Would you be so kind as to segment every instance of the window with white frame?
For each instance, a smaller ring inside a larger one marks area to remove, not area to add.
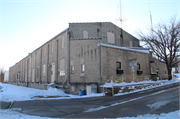
[[[44,63],[43,68],[43,73],[42,71],[44,77],[46,74],[46,65]]]
[[[83,38],[88,38],[88,32],[87,31],[83,31]]]
[[[107,39],[108,43],[112,43],[115,44],[115,40],[114,33],[108,32],[107,33]]]
[[[60,74],[58,75],[62,76],[65,76],[65,59],[61,59],[60,62]]]

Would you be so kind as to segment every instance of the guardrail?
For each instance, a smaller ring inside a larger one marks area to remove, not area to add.
[[[104,87],[104,86],[109,80],[113,78],[113,76],[112,76],[100,87]]]

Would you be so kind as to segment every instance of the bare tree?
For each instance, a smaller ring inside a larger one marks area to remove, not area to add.
[[[144,34],[144,33],[140,31],[139,33],[140,39],[140,41],[144,42],[146,47],[150,48],[153,53],[154,56],[160,61],[165,63],[168,71],[169,78],[168,78],[169,80],[172,79],[171,73],[172,69],[173,66],[179,62],[180,62],[179,60],[176,60],[180,55],[178,50],[180,49],[180,36],[179,38],[180,30],[180,21],[177,21],[175,17],[173,18],[171,18],[168,23],[160,22],[154,27],[156,28],[151,28],[147,31],[149,31],[149,34]]]

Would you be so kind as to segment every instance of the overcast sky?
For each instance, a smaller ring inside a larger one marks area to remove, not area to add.
[[[3,67],[7,70],[16,63],[25,57],[30,53],[43,44],[68,27],[68,23],[81,22],[111,22],[119,26],[121,25],[116,19],[120,18],[120,0],[0,0],[0,63],[0,67]],[[180,0],[121,0],[122,17],[124,20],[122,28],[129,33],[137,37],[137,29],[144,30],[150,26],[150,10],[151,10],[153,25],[162,20],[167,21],[175,15],[180,20]]]

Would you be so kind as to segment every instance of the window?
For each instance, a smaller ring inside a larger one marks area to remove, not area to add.
[[[65,75],[65,59],[61,59],[60,62],[60,74],[58,75],[63,76]]]
[[[87,31],[83,31],[83,38],[88,38],[88,32]]]
[[[46,74],[46,65],[44,63],[43,68],[43,76],[47,75]]]
[[[115,44],[115,42],[114,33],[108,32],[107,33],[107,39],[108,43],[112,43]]]
[[[85,64],[81,64],[81,71],[82,73],[85,72]]]
[[[139,71],[141,69],[140,64],[136,64],[139,66]]]
[[[32,73],[32,82],[34,82],[34,78],[35,70],[33,68]]]
[[[129,41],[129,46],[132,47],[133,47],[133,45],[132,41]]]
[[[74,71],[74,66],[71,66],[71,72],[73,75]]]
[[[44,47],[44,58],[46,54],[46,47]]]
[[[117,69],[121,69],[121,62],[116,62],[116,67]]]
[[[26,69],[25,78],[25,82],[27,82],[27,71]]]
[[[65,74],[65,70],[60,70],[60,76],[64,76]]]
[[[52,50],[51,48],[53,54],[54,48],[54,42],[52,42],[52,48],[51,46]]]
[[[165,68],[164,71],[165,76],[167,73]]]
[[[62,36],[61,48],[64,49],[64,36]]]
[[[139,67],[138,71],[137,69],[137,74],[139,75],[143,74],[143,71],[142,71],[139,63],[137,64]]]
[[[28,77],[30,77],[30,70],[29,68],[29,73]]]

